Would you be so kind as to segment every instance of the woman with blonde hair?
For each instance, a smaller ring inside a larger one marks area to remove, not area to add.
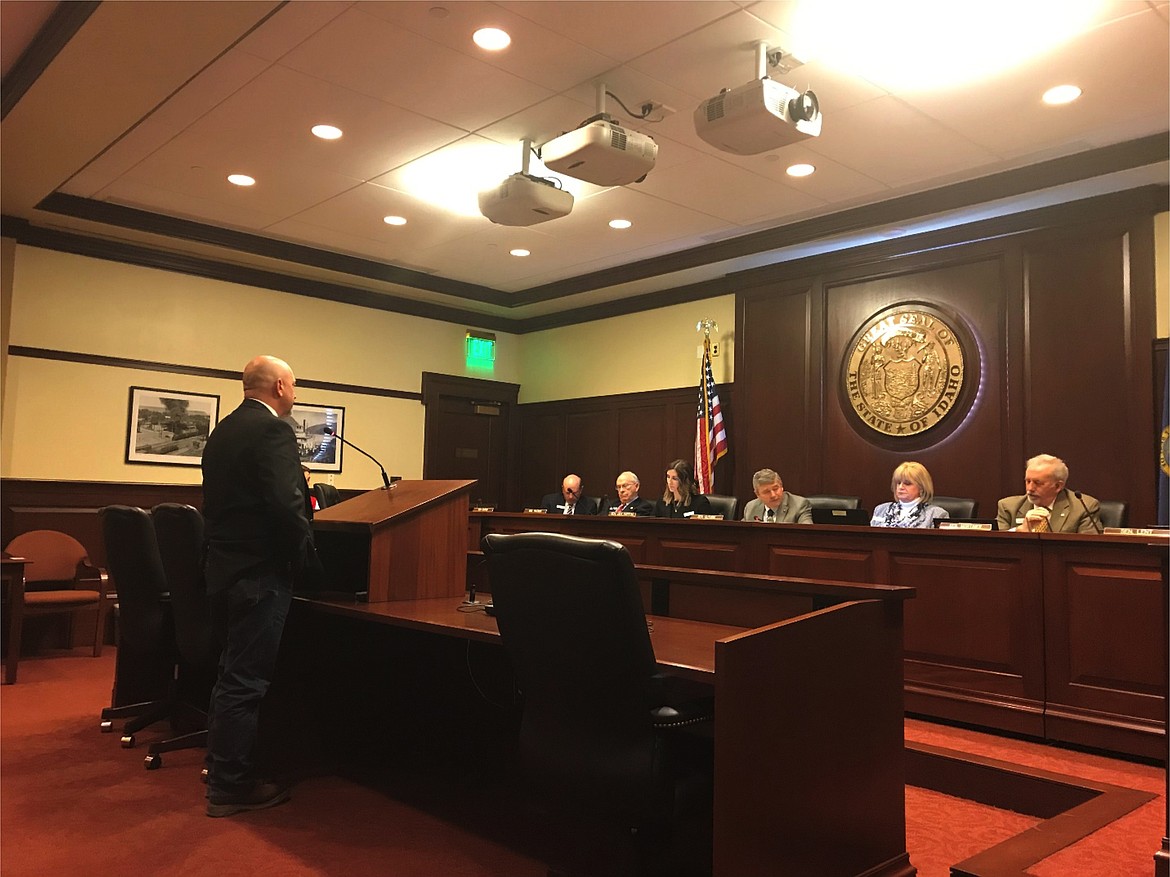
[[[931,503],[934,496],[933,481],[927,469],[918,462],[908,461],[900,464],[894,471],[891,484],[894,501],[880,504],[874,511],[870,524],[877,527],[916,528],[932,528],[935,520],[949,517],[949,513],[944,509]]]

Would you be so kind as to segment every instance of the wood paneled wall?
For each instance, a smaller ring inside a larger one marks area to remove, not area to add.
[[[736,385],[738,431],[733,436],[738,455],[736,490],[741,497],[751,496],[750,473],[763,465],[776,468],[794,492],[858,494],[867,509],[889,498],[889,475],[900,461],[916,458],[931,470],[937,494],[976,497],[982,515],[993,515],[998,497],[1022,492],[1024,460],[1037,453],[1053,453],[1070,465],[1070,486],[1098,497],[1129,501],[1132,525],[1155,521],[1155,461],[1148,450],[1155,431],[1153,365],[1155,324],[1152,213],[1135,214],[953,246],[856,265],[783,282],[760,281],[738,294]],[[907,302],[923,302],[954,318],[971,334],[980,365],[968,371],[968,380],[978,378],[978,391],[958,427],[947,435],[941,426],[909,438],[887,436],[851,422],[843,392],[843,365],[855,333],[884,309]]]
[[[585,495],[614,498],[616,475],[630,469],[641,478],[640,496],[652,500],[662,497],[666,470],[677,457],[693,463],[698,395],[697,381],[695,387],[629,394],[519,405],[519,449],[521,462],[518,485],[519,508],[536,505],[544,494],[559,492],[563,477],[571,472],[582,476]],[[715,474],[715,493],[730,493],[735,482],[733,449],[719,461]],[[731,385],[719,385],[718,392],[725,423],[734,435],[735,423]]]

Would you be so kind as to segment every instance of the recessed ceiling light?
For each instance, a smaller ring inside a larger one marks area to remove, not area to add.
[[[790,176],[795,177],[803,177],[808,176],[814,173],[816,169],[814,165],[806,163],[798,163],[790,166],[786,169],[786,173]]]
[[[517,257],[526,257],[530,255],[530,251],[526,249],[521,248],[518,248],[510,250],[510,254]]]
[[[492,27],[485,27],[477,30],[473,35],[473,40],[477,46],[488,51],[498,51],[508,47],[511,41],[510,35],[501,29]]]
[[[340,138],[343,132],[335,126],[323,124],[312,126],[311,131],[318,138],[326,140],[335,140]]]
[[[227,177],[229,182],[237,186],[246,187],[254,185],[256,181],[253,177],[243,174],[232,174]]]
[[[1043,102],[1049,105],[1060,105],[1069,103],[1081,97],[1082,91],[1079,87],[1069,84],[1065,84],[1056,86],[1047,90],[1042,97]]]
[[[401,226],[407,224],[406,218],[394,215],[388,215],[383,218],[383,222],[389,225],[396,226]]]
[[[609,222],[609,227],[616,229],[629,229],[632,225],[632,221],[625,219],[614,219]]]

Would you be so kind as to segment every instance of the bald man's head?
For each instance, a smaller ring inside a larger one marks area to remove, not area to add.
[[[269,404],[279,415],[284,416],[291,412],[295,399],[295,377],[289,365],[283,360],[272,356],[262,355],[254,358],[246,365],[243,371],[244,398],[254,398]]]

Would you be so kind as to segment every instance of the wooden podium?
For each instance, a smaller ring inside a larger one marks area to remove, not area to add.
[[[465,588],[469,495],[475,480],[399,480],[389,489],[376,489],[315,513],[313,523],[318,551],[327,575],[329,590],[354,594],[358,600],[376,602],[462,595]]]

